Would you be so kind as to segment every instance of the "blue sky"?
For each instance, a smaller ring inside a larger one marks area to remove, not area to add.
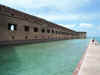
[[[86,31],[88,34],[88,36],[100,36],[99,33],[100,35],[100,13],[99,15],[100,11],[100,0],[0,0],[0,4],[1,4],[14,8],[18,10],[20,10],[33,15],[40,17],[53,22],[57,24],[59,24],[65,27],[79,31]]]

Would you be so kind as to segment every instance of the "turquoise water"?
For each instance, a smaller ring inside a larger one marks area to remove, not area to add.
[[[96,37],[95,39],[100,43],[100,37]]]
[[[87,46],[89,41],[89,39],[82,39],[84,40],[78,39],[80,40],[69,40],[57,41],[45,43],[36,44],[32,44],[22,45],[14,46],[0,47],[0,75],[72,75],[72,73],[76,67],[79,61]]]

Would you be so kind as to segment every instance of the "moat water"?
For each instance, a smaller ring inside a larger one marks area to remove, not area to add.
[[[80,60],[80,59],[88,45],[89,39],[80,39],[76,40],[69,40],[57,41],[45,43],[36,44],[32,44],[22,45],[14,46],[0,47],[0,75],[72,75],[72,73],[75,69],[77,65]]]

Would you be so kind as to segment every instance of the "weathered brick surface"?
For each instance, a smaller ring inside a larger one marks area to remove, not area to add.
[[[4,41],[15,40],[26,40],[25,38],[27,35],[27,40],[39,39],[43,40],[41,39],[46,39],[50,40],[54,39],[56,40],[57,38],[57,40],[61,39],[65,39],[80,38],[84,38],[86,37],[86,33],[84,32],[77,32],[73,30],[66,28],[56,24],[43,19],[35,16],[30,15],[25,13],[11,8],[1,5],[0,6],[0,36],[1,34],[0,39],[0,41]],[[17,30],[13,31],[8,30],[8,23],[15,24],[17,25]],[[24,30],[24,26],[29,26],[30,28],[29,32],[25,32]],[[36,27],[40,30],[38,32],[34,32],[33,29],[35,27]],[[42,29],[45,29],[46,32],[44,33],[41,32]],[[50,33],[47,32],[47,29],[50,29]],[[54,33],[51,31],[54,30]],[[11,38],[14,37],[14,39]]]

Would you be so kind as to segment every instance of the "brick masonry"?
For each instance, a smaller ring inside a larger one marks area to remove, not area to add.
[[[8,7],[3,5],[0,5],[0,43],[2,44],[3,41],[17,41],[18,39],[18,41],[22,40],[20,41],[26,40],[24,41],[33,40],[58,40],[71,39],[86,38],[86,32],[79,32],[63,27],[57,24],[53,23],[41,18],[28,14],[25,13],[14,9]],[[11,31],[13,30],[9,30],[9,24],[12,25],[16,26],[15,30]],[[25,26],[29,27],[27,28],[26,29],[28,29],[28,31],[25,31],[25,30]],[[37,27],[37,32],[36,30]],[[44,33],[43,31],[44,29]]]

